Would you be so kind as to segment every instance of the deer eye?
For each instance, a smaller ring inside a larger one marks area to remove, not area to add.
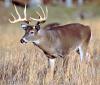
[[[30,34],[33,34],[35,32],[30,32]]]

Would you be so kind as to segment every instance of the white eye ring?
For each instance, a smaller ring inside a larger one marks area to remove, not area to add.
[[[21,27],[23,28],[27,27],[27,25],[22,24]]]

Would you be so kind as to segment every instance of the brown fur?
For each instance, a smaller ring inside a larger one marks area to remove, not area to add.
[[[77,51],[78,49],[81,56],[81,60],[82,59],[84,55],[85,57],[87,47],[91,36],[91,31],[89,27],[78,23],[74,23],[65,25],[60,25],[57,23],[53,23],[46,25],[43,29],[42,27],[41,29],[40,24],[37,24],[35,27],[35,29],[29,30],[29,28],[30,27],[32,26],[27,27],[27,28],[25,28],[30,31],[27,32],[26,30],[26,32],[24,36],[23,35],[24,40],[31,41],[41,49],[42,49],[49,59],[50,58],[63,57],[67,54],[68,54],[70,50],[75,50]],[[34,33],[34,35],[30,37],[30,33],[29,32],[32,31],[32,30],[35,32]],[[24,42],[23,40],[20,41]]]
[[[76,47],[80,45],[80,42],[83,46],[83,49],[87,48],[87,46],[89,42],[91,36],[91,32],[89,27],[87,26],[82,25],[78,23],[72,23],[74,24],[70,24],[59,26],[50,27],[49,29],[44,29],[44,35],[41,37],[43,37],[43,41],[39,44],[38,45],[41,49],[51,56],[52,56],[59,57],[57,56],[63,57],[71,50],[75,49]]]

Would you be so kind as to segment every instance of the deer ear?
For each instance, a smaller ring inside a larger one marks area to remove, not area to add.
[[[45,23],[47,21],[45,20],[43,21],[41,21],[41,23]]]
[[[35,24],[38,25],[42,24],[46,22],[46,20],[42,21],[39,21]]]
[[[28,24],[29,24],[30,21],[23,21]]]
[[[40,30],[40,24],[45,22],[46,21],[39,22],[41,21],[38,21],[35,26],[35,28],[37,31]]]

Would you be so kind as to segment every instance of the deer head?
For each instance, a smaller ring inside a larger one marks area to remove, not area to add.
[[[26,10],[26,6],[25,4],[24,13],[24,18],[21,18],[21,17],[18,11],[16,6],[14,5],[17,16],[18,14],[18,19],[16,18],[15,17],[11,12],[11,14],[14,19],[13,22],[10,18],[9,21],[10,23],[14,23],[21,22],[21,29],[22,27],[24,31],[25,29],[25,34],[24,35],[20,41],[22,43],[27,43],[29,41],[33,41],[36,37],[37,34],[40,29],[40,23],[44,23],[46,20],[48,16],[48,10],[46,6],[46,14],[44,11],[42,7],[40,6],[39,6],[43,14],[43,17],[41,16],[39,12],[36,11],[36,13],[39,17],[39,19],[38,19],[31,17],[28,19],[27,20]],[[35,25],[31,25],[30,23],[32,20],[36,21],[36,24]]]

